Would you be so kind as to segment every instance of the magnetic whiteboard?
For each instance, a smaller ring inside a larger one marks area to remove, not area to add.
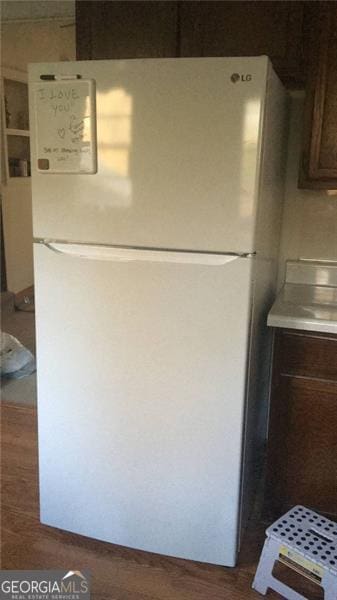
[[[96,118],[95,101],[95,82],[91,80],[71,80],[42,81],[34,86],[36,134],[36,167],[39,172],[48,174],[59,173],[95,173],[97,169]]]

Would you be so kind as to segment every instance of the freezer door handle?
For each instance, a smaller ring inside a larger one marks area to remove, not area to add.
[[[232,253],[220,253],[187,251],[177,250],[155,249],[124,247],[100,245],[76,243],[69,243],[46,240],[37,240],[52,251],[74,257],[93,260],[116,261],[128,262],[130,261],[176,263],[220,266],[224,265],[241,257],[249,256]]]

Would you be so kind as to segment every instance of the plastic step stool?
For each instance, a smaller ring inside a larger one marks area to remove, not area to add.
[[[337,523],[330,520],[302,506],[298,505],[293,508],[271,525],[266,531],[266,538],[252,587],[257,591],[265,595],[269,587],[289,600],[307,600],[305,597],[277,579],[272,574],[275,561],[278,560],[324,588],[324,600],[337,600]]]

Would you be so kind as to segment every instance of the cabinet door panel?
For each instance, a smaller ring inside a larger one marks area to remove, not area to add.
[[[255,56],[264,54],[270,57],[279,76],[290,85],[304,81],[302,47],[302,28],[305,2],[252,2],[248,1],[236,2],[207,1],[205,2],[182,2],[180,8],[180,56]]]
[[[337,85],[337,4],[333,2],[320,3],[319,13],[315,12],[316,22],[312,24],[312,29],[311,33],[312,43],[309,61],[306,109],[304,129],[304,145],[299,187],[308,188],[337,189]]]
[[[76,17],[77,59],[81,60],[96,59],[109,59],[155,57],[173,57],[177,55],[177,26],[178,3],[173,1],[162,2],[150,1],[136,1],[132,2],[114,1],[91,2],[81,1],[76,3]]]
[[[305,379],[282,376],[276,389],[273,390],[273,396],[270,420],[269,451],[266,501],[272,512],[279,514],[296,504],[302,504],[317,511],[333,515],[337,515],[337,482],[336,478],[337,468],[337,385],[333,383],[315,382]]]
[[[328,334],[312,333],[303,334],[297,331],[283,331],[277,335],[277,352],[279,359],[279,372],[283,375],[290,375],[337,381],[337,338]]]
[[[337,27],[337,9],[328,13],[326,26],[328,34],[325,38],[322,44],[321,56],[323,59],[319,69],[319,75],[324,81],[323,88],[317,98],[317,109],[321,114],[321,123],[314,123],[314,133],[317,133],[316,143],[320,139],[320,143],[315,147],[310,167],[313,177],[317,169],[319,176],[332,177],[337,177],[337,137],[336,133],[337,127],[337,39],[336,31]]]

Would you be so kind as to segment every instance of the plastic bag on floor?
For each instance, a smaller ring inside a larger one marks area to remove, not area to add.
[[[12,378],[18,379],[29,375],[36,370],[35,360],[33,354],[26,348],[13,336],[7,333],[1,333],[0,364],[1,375]]]

